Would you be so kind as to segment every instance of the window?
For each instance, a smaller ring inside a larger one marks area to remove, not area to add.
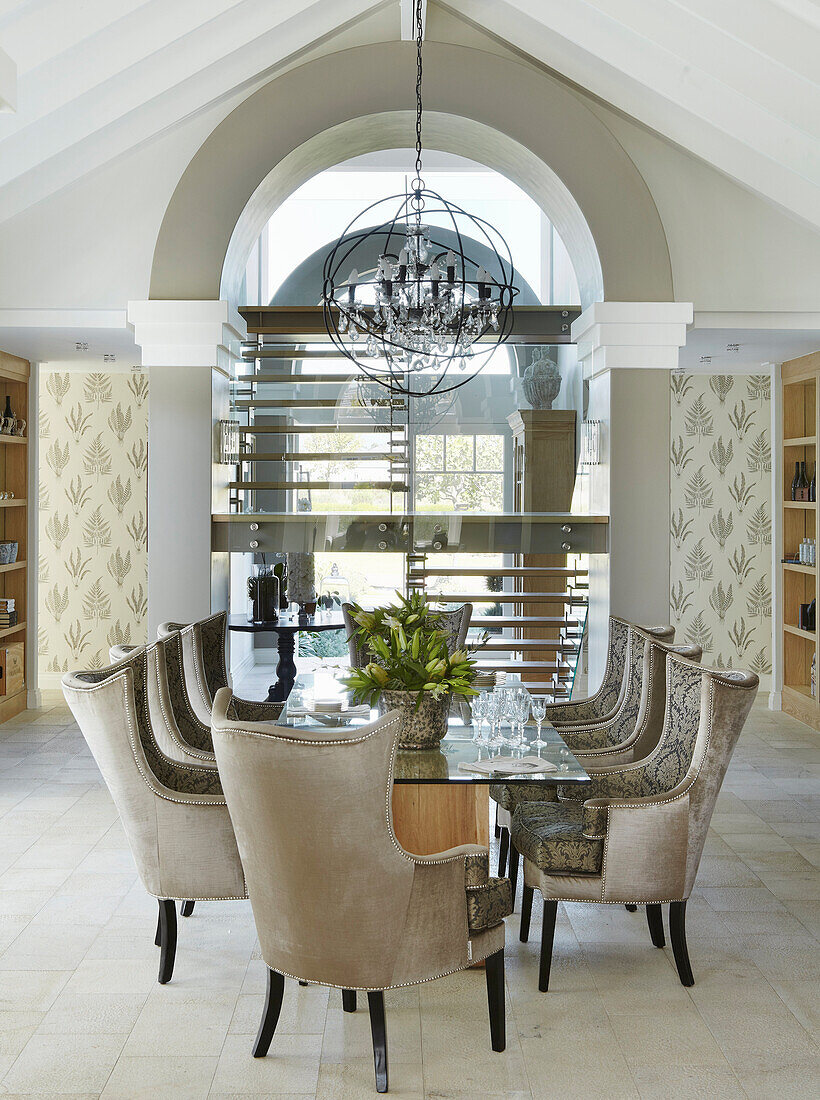
[[[468,435],[464,434],[441,435],[419,434],[415,441],[415,510],[421,512],[449,511],[462,512],[503,512],[504,490],[504,440],[501,434]]]

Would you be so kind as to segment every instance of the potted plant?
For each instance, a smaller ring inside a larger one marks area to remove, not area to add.
[[[449,654],[441,616],[430,610],[422,594],[416,593],[406,598],[399,594],[400,603],[369,612],[354,603],[351,613],[357,625],[356,644],[372,658],[364,667],[350,669],[345,682],[355,701],[377,706],[381,714],[397,709],[402,711],[402,724],[399,739],[400,748],[426,749],[435,748],[446,734],[448,713],[453,696],[465,698],[478,694],[472,685],[477,667],[465,648]]]

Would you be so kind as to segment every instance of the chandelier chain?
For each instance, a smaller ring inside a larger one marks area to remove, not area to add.
[[[422,156],[422,54],[423,32],[422,5],[423,0],[416,0],[415,12],[416,16],[417,71],[416,88],[416,160],[415,164],[416,174],[415,184],[421,184]]]

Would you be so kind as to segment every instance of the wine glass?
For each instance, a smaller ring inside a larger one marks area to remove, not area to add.
[[[531,705],[532,715],[536,722],[537,728],[537,734],[536,738],[532,743],[532,747],[536,749],[540,752],[541,748],[545,747],[549,744],[541,738],[541,733],[542,725],[546,716],[547,708],[547,702],[545,697],[541,696],[533,696],[531,699]]]
[[[473,697],[470,704],[473,723],[474,728],[473,733],[473,741],[479,744],[482,742],[482,735],[484,723],[487,717],[487,694],[481,691],[477,696]]]
[[[531,696],[524,688],[520,692],[516,693],[514,700],[515,715],[519,728],[519,732],[517,742],[517,746],[522,755],[527,743],[525,733],[525,727],[530,715],[531,703]]]

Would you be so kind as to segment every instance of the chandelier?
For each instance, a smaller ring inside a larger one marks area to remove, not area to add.
[[[509,246],[495,227],[428,188],[422,177],[422,51],[423,29],[421,0],[416,0],[415,17],[417,51],[415,177],[405,195],[391,195],[370,205],[352,220],[326,257],[323,272],[323,316],[328,335],[337,349],[369,378],[396,394],[421,398],[451,392],[470,380],[512,332],[515,273]]]

